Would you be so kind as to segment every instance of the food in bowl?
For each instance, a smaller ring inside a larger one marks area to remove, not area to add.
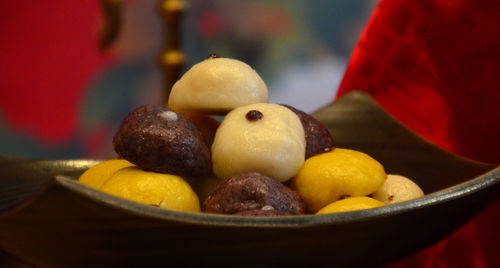
[[[303,201],[297,193],[281,183],[257,172],[252,172],[238,174],[220,182],[210,194],[203,204],[203,211],[211,213],[249,215],[264,215],[268,216],[275,215],[297,215],[304,214],[305,210],[305,205]]]
[[[328,152],[334,149],[334,142],[333,138],[331,134],[325,126],[313,117],[305,112],[294,107],[289,105],[283,105],[295,113],[299,118],[302,124],[306,141],[306,153],[305,157],[306,159],[315,155],[323,153]]]
[[[205,143],[202,133],[193,121],[187,116],[182,113],[159,106],[141,106],[128,114],[122,123],[118,131],[115,135],[113,141],[114,148],[117,154],[145,170],[182,176],[197,177],[210,175],[212,171],[212,166],[209,148]]]
[[[357,210],[368,209],[379,207],[385,205],[384,203],[378,200],[365,196],[357,196],[355,197],[349,197],[335,201],[328,205],[322,208],[316,213],[317,215],[344,212]]]
[[[157,106],[142,106],[128,114],[114,138],[115,150],[122,158],[138,166],[127,170],[136,172],[163,173],[167,176],[175,176],[192,185],[216,176],[220,181],[203,202],[204,212],[248,216],[278,216],[337,212],[369,208],[389,204],[389,195],[413,198],[419,196],[412,193],[404,193],[405,189],[417,192],[414,187],[398,188],[392,183],[385,184],[388,177],[382,164],[362,152],[341,148],[335,148],[333,139],[327,128],[311,116],[291,106],[267,103],[267,87],[262,86],[254,71],[247,71],[249,67],[233,59],[210,58],[196,65],[181,78],[172,91],[168,108]],[[137,196],[148,195],[151,190],[143,186],[144,192],[126,184],[127,180],[122,178],[124,184],[117,183],[133,195],[116,194],[122,192],[117,185],[110,193],[132,200]],[[220,110],[227,113],[221,124],[213,124],[210,114],[220,114]],[[254,97],[248,97],[248,90],[242,88],[256,82],[258,88],[250,87]],[[179,101],[179,96],[187,97],[194,94],[188,105]],[[156,205],[166,208],[175,209],[167,205],[169,198],[165,199]],[[169,191],[177,191],[176,187],[159,192],[167,196]],[[128,182],[141,188],[143,184],[132,180]],[[395,188],[401,189],[396,195],[391,192]],[[216,104],[209,102],[214,98],[218,100]],[[220,72],[220,76],[214,77],[214,72]],[[106,189],[105,182],[100,189]]]
[[[393,174],[389,174],[383,185],[377,190],[372,194],[372,197],[385,203],[386,204],[394,204],[418,198],[424,196],[424,193],[420,187],[414,182],[410,179],[406,177],[399,175]]]
[[[241,61],[233,59],[220,57],[212,55],[205,60],[191,67],[173,86],[168,101],[168,106],[172,109],[182,111],[186,111],[199,112],[211,114],[224,114],[237,107],[254,103],[259,103],[268,102],[268,89],[265,83],[255,70],[245,63]]]
[[[366,196],[374,192],[384,184],[387,176],[383,167],[379,162],[367,155],[358,151],[340,148],[333,149],[333,151],[317,155],[308,159],[304,164],[296,176],[291,180],[291,185],[306,202],[309,212],[314,213],[331,203],[345,197]]]
[[[214,174],[222,180],[241,173],[250,172],[259,172],[281,182],[286,181],[293,177],[303,165],[305,158],[306,142],[302,125],[298,117],[289,109],[281,105],[265,103],[259,103],[239,107],[229,112],[216,132],[214,142],[211,147]]]

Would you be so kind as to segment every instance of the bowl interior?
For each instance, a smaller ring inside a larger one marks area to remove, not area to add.
[[[495,168],[494,165],[472,161],[452,154],[428,142],[398,122],[365,93],[354,91],[312,114],[328,128],[334,138],[337,147],[354,149],[367,153],[382,163],[387,173],[404,175],[412,179],[428,194],[438,192],[433,195],[395,206],[367,211],[356,211],[333,216],[329,215],[320,217],[306,216],[268,218],[255,218],[193,213],[186,213],[164,210],[139,204],[118,198],[84,186],[75,181],[79,174],[99,161],[95,160],[36,160],[3,158],[5,165],[0,166],[0,172],[7,175],[1,182],[4,187],[0,188],[0,196],[3,200],[0,207],[0,212],[16,207],[44,191],[56,178],[55,183],[73,192],[99,202],[137,214],[166,219],[204,224],[251,225],[280,225],[319,224],[325,222],[351,220],[370,216],[379,216],[390,211],[392,213],[422,206],[450,196],[463,193],[468,185],[446,192],[442,190],[468,181]],[[189,180],[194,190],[198,193],[202,201],[216,184],[215,180]],[[488,183],[496,184],[496,180]]]

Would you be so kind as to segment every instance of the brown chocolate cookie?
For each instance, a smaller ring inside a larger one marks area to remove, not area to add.
[[[160,106],[142,106],[129,113],[122,123],[117,133],[115,134],[113,142],[115,151],[122,157],[135,164],[145,170],[191,177],[203,176],[211,174],[212,166],[210,152],[203,139],[201,132],[191,120],[183,114]]]
[[[334,148],[334,142],[332,137],[330,133],[326,127],[320,122],[310,115],[300,110],[288,105],[282,105],[293,111],[299,118],[304,128],[304,132],[306,140],[306,159],[312,156],[322,153],[330,151]]]
[[[285,186],[281,183],[259,173],[254,172],[235,175],[219,183],[204,202],[203,209],[206,212],[226,214],[253,215],[259,215],[263,216],[270,215],[296,215],[304,213],[305,205],[301,198],[292,190]]]
[[[268,209],[265,205],[263,208],[256,210],[251,210],[241,211],[233,214],[233,215],[244,216],[266,216],[264,217],[273,216],[290,216],[291,214],[283,211],[277,210],[270,208]]]

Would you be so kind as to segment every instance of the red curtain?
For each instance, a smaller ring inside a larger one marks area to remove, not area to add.
[[[0,1],[0,85],[0,114],[9,126],[18,131],[32,134],[43,142],[54,144],[69,140],[75,134],[81,97],[99,68],[108,62],[111,56],[99,53],[98,47],[98,31],[101,14],[98,1],[73,1],[59,0],[43,1],[17,0],[15,1]]]
[[[500,164],[500,0],[382,0],[372,15],[353,53],[337,95],[356,89],[368,92],[388,111],[407,126],[436,144],[457,154],[481,161]],[[497,254],[498,247],[495,242],[500,240],[500,200],[485,212],[448,238],[434,246],[402,261],[389,265],[389,267],[500,267],[500,259]]]

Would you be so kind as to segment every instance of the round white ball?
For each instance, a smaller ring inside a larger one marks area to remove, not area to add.
[[[375,192],[372,195],[373,198],[383,202],[386,204],[393,204],[402,202],[418,198],[424,196],[424,193],[420,187],[410,179],[400,175],[388,174],[385,183]]]
[[[228,113],[217,130],[212,148],[212,154],[213,170],[216,176],[222,179],[226,179],[233,175],[246,172],[259,172],[279,181],[285,181],[296,175],[303,164],[305,159],[305,150],[306,144],[303,127],[300,120],[296,114],[287,108],[276,104],[259,103],[243,106],[235,109]],[[251,121],[246,118],[247,113],[252,110],[261,112],[263,116],[260,120]]]
[[[238,60],[226,58],[209,58],[195,65],[180,78],[173,86],[168,101],[168,107],[174,110],[189,111],[193,111],[216,114],[224,114],[237,107],[254,103],[268,102],[268,90],[265,83],[255,70],[245,63]]]

